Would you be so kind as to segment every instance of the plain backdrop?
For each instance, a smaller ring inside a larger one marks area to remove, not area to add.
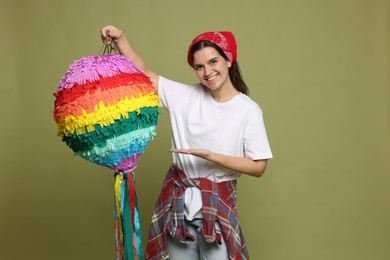
[[[200,32],[216,30],[230,30],[237,36],[238,58],[244,78],[251,90],[251,97],[258,102],[263,110],[269,139],[275,159],[270,160],[266,174],[259,179],[242,175],[238,184],[238,206],[241,223],[252,259],[279,260],[386,260],[390,259],[390,96],[390,2],[386,0],[253,0],[231,1],[142,0],[137,1],[123,0],[102,1],[98,0],[37,1],[1,0],[0,13],[0,121],[0,259],[55,259],[60,260],[115,259],[113,207],[114,189],[113,172],[74,156],[69,148],[56,135],[57,130],[52,116],[54,93],[61,78],[71,63],[82,56],[99,54],[102,48],[99,31],[102,26],[112,24],[122,29],[153,70],[169,78],[187,83],[196,83],[195,74],[186,62],[186,51],[191,40]],[[166,171],[171,162],[169,117],[162,110],[156,137],[141,157],[136,171],[138,196],[145,244],[152,210]]]

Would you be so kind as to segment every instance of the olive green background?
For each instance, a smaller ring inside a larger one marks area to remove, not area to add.
[[[244,77],[251,90],[251,96],[263,109],[270,142],[275,158],[270,161],[266,174],[261,179],[245,176],[240,178],[238,186],[238,207],[243,229],[252,259],[281,260],[385,260],[390,259],[390,114],[390,3],[386,0],[254,0],[247,1],[125,0],[100,1],[95,0],[39,1],[1,0],[0,13],[1,56],[0,85],[0,146],[0,259],[114,259],[113,172],[73,156],[71,151],[56,135],[56,126],[52,118],[53,94],[59,81],[71,63],[82,56],[98,54],[102,46],[98,29],[108,23],[120,27],[155,71],[169,78],[189,83],[197,81],[194,72],[186,65],[186,49],[193,37],[202,32],[212,30],[230,30],[235,33],[239,48],[239,60]],[[169,119],[165,111],[161,113],[157,136],[140,159],[136,173],[144,239],[147,234],[151,213],[167,168],[171,161]]]

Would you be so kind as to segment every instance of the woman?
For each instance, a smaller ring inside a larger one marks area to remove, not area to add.
[[[242,79],[237,60],[237,48],[234,36],[229,32],[207,32],[196,37],[190,44],[187,55],[187,61],[194,69],[200,83],[195,85],[189,85],[171,81],[153,72],[130,44],[121,30],[112,26],[106,26],[101,29],[102,40],[106,44],[114,42],[120,53],[128,57],[149,76],[160,97],[162,106],[169,112],[171,118],[173,163],[169,169],[160,195],[156,203],[145,254],[146,259],[230,259],[250,259],[237,217],[236,202],[236,179],[242,174],[259,177],[264,174],[268,159],[272,157],[263,121],[262,112],[259,106],[247,96],[248,88]]]

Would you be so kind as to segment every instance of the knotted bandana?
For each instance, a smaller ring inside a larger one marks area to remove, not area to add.
[[[237,46],[236,41],[234,35],[230,32],[226,31],[222,31],[220,32],[206,32],[197,36],[191,43],[188,49],[187,61],[190,66],[193,67],[193,64],[192,64],[190,55],[192,47],[197,43],[201,41],[208,41],[213,43],[220,47],[227,57],[230,62],[233,63],[236,61],[237,57]]]

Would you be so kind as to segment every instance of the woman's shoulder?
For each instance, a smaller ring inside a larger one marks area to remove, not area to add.
[[[159,75],[159,83],[161,83],[161,85],[171,85],[169,86],[175,85],[191,87],[200,87],[200,85],[199,83],[193,84],[189,84],[185,83],[175,80],[169,78],[164,76]]]
[[[172,110],[179,106],[179,105],[187,103],[190,100],[196,99],[199,95],[197,90],[199,86],[195,85],[191,85],[172,80],[162,76],[159,76],[158,92],[161,102],[166,109]]]
[[[247,95],[242,93],[240,95],[240,99],[241,105],[247,109],[248,110],[253,110],[262,112],[261,111],[260,105],[257,102]]]

